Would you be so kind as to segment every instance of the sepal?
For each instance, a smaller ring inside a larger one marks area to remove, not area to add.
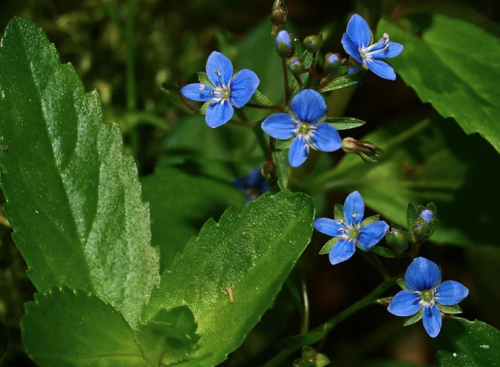
[[[383,151],[381,148],[377,147],[369,142],[365,141],[359,141],[351,137],[343,138],[342,144],[342,148],[346,153],[351,154],[357,154],[367,163],[378,163],[378,162]]]
[[[409,326],[416,323],[422,319],[424,310],[424,307],[422,307],[415,315],[405,318],[405,320],[403,324],[403,326]]]
[[[464,313],[459,305],[450,306],[447,306],[437,303],[436,304],[437,306],[440,311],[445,314],[459,314]]]
[[[340,237],[334,237],[325,244],[321,249],[319,253],[320,255],[329,254],[332,249],[336,243],[337,242],[343,238]]]
[[[344,211],[343,205],[341,204],[335,204],[334,207],[334,218],[335,220],[339,220],[339,219],[345,222]]]
[[[205,115],[207,110],[211,103],[214,103],[211,101],[210,101],[203,103],[203,104],[199,110],[199,114],[204,116]]]
[[[404,278],[399,278],[396,282],[399,287],[404,290],[406,290],[410,288],[407,286]]]
[[[368,217],[364,219],[361,223],[361,227],[363,227],[373,223],[380,220],[380,215],[374,215],[369,217]]]
[[[207,85],[212,86],[212,84],[208,77],[208,75],[204,72],[198,72],[198,78],[200,83],[203,84]]]
[[[399,226],[392,224],[391,230],[386,233],[386,241],[389,246],[398,254],[404,253],[408,248],[408,241],[405,233]]]

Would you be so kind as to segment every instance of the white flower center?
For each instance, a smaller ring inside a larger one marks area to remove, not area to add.
[[[373,57],[375,55],[386,52],[389,48],[389,43],[390,41],[388,33],[384,33],[383,37],[377,42],[367,47],[361,47],[360,46],[359,51],[361,55],[364,60],[371,60]]]

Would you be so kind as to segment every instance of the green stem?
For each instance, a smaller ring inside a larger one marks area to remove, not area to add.
[[[287,69],[286,60],[284,59],[282,59],[282,64],[284,80],[285,96],[285,105],[288,105],[288,103],[290,100],[290,91],[288,79],[288,73]]]
[[[302,285],[303,305],[304,307],[301,331],[302,334],[308,332],[309,328],[309,319],[310,321],[309,312],[309,302],[306,279],[303,273],[302,278]]]
[[[375,304],[380,296],[388,289],[394,285],[399,278],[403,276],[402,274],[391,278],[382,283],[370,293],[366,296],[350,306],[315,329],[316,330],[323,330],[323,336],[317,349],[319,352],[326,340],[330,331],[336,326],[346,319],[362,309],[372,304]],[[287,349],[289,350],[284,350],[277,354],[265,364],[261,367],[277,367],[290,356],[294,353],[296,349]]]
[[[126,79],[127,101],[127,107],[129,111],[136,109],[136,95],[135,72],[135,65],[134,42],[134,20],[136,4],[136,0],[127,0],[127,14],[125,34],[126,48]]]

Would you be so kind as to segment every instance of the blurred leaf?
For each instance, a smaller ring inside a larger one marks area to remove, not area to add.
[[[337,130],[344,130],[356,128],[361,126],[365,124],[367,122],[357,119],[353,118],[341,117],[328,117],[325,121],[335,128]]]
[[[406,207],[408,203],[423,204],[432,201],[437,205],[439,223],[432,240],[436,242],[461,245],[498,244],[495,225],[498,214],[497,209],[500,205],[500,196],[495,194],[500,186],[500,176],[491,173],[492,167],[500,167],[500,156],[479,136],[467,136],[451,121],[435,117],[419,121],[413,118],[401,119],[362,138],[382,147],[387,150],[378,165],[367,165],[357,157],[352,155],[345,156],[336,168],[306,185],[324,189],[342,189],[348,192],[359,190],[366,204],[384,218],[403,226],[406,225]],[[487,199],[478,200],[478,188],[486,195]]]
[[[44,295],[39,293],[35,294],[35,301],[26,303],[26,314],[22,317],[23,343],[30,357],[41,367],[66,367],[70,366],[79,367],[89,366],[102,367],[113,366],[136,367],[148,367],[147,363],[143,360],[141,351],[134,341],[134,333],[121,314],[95,296],[72,291],[66,288],[61,290],[55,289]]]
[[[205,224],[197,238],[193,238],[187,245],[182,255],[176,257],[171,270],[164,273],[160,287],[153,292],[150,302],[145,307],[143,313],[144,322],[149,321],[161,307],[167,309],[188,303],[198,322],[198,332],[201,337],[199,345],[193,355],[193,360],[181,364],[185,367],[196,365],[205,366],[214,366],[225,360],[227,355],[240,346],[246,336],[272,304],[293,266],[309,242],[312,232],[312,223],[314,216],[314,210],[311,198],[303,194],[293,194],[287,190],[274,195],[265,194],[256,200],[249,203],[240,214],[231,209],[225,212],[218,223],[211,220]],[[227,287],[231,287],[235,302],[230,302]]]
[[[9,333],[7,329],[4,324],[0,321],[0,361],[5,354],[6,353],[9,346]]]
[[[324,334],[323,330],[317,331],[316,329],[305,334],[292,336],[284,339],[277,343],[275,347],[280,350],[295,349],[299,348],[303,346],[313,344],[322,338]]]
[[[197,234],[205,221],[211,218],[217,218],[230,206],[238,209],[242,208],[245,202],[245,196],[230,183],[204,177],[191,175],[172,167],[163,167],[152,175],[142,178],[143,200],[150,202],[151,218],[152,245],[160,249],[161,272],[171,267],[176,254],[182,252],[189,239]]]
[[[379,362],[374,362],[368,363],[363,365],[363,367],[418,367],[417,365],[409,362],[393,361],[381,361]]]
[[[144,354],[144,358],[151,366],[170,365],[175,364],[188,359],[200,337],[196,333],[197,326],[192,311],[186,306],[180,306],[169,310],[162,309],[157,313],[153,319],[146,324],[140,325],[136,333],[138,343]]]
[[[159,280],[157,251],[150,246],[149,213],[146,204],[142,202],[136,167],[132,158],[124,155],[121,135],[118,125],[104,123],[99,99],[96,93],[85,94],[82,84],[71,65],[61,65],[55,48],[40,29],[24,19],[16,18],[8,25],[0,50],[0,79],[2,83],[2,97],[0,101],[0,128],[3,138],[2,144],[9,146],[9,151],[0,151],[0,163],[2,167],[1,183],[6,197],[5,211],[14,231],[13,237],[29,268],[28,274],[39,291],[44,292],[62,285],[97,295],[124,314],[125,319],[134,326],[137,322],[143,303],[148,299],[152,288]]]
[[[413,87],[423,102],[430,102],[443,117],[453,117],[467,134],[478,132],[500,152],[500,93],[496,82],[500,77],[500,61],[498,55],[500,40],[474,25],[467,22],[437,14],[426,16],[426,22],[419,23],[419,36],[407,33],[388,21],[381,20],[378,27],[378,33],[388,32],[394,41],[404,44],[405,48],[402,54],[389,61],[407,84]]]
[[[249,32],[241,44],[238,59],[236,63],[235,71],[242,69],[249,69],[253,71],[258,75],[260,80],[259,91],[268,96],[270,100],[280,104],[284,99],[284,91],[283,74],[281,60],[274,48],[274,42],[271,36],[271,21],[267,18]],[[254,109],[247,109],[246,113],[250,120],[255,121],[262,119],[270,113],[270,111]]]
[[[500,331],[489,325],[477,320],[473,322],[460,318],[452,317],[454,318],[444,318],[442,329],[439,335],[433,340],[437,351],[436,362],[437,367],[480,367],[493,366],[500,361]]]

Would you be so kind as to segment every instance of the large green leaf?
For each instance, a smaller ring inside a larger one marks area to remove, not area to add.
[[[408,33],[386,20],[381,20],[378,27],[378,34],[386,32],[390,34],[390,38],[405,45],[404,53],[389,61],[407,84],[413,87],[423,102],[430,102],[443,117],[453,117],[468,135],[477,131],[485,138],[500,152],[500,91],[497,82],[500,78],[500,62],[499,58],[500,40],[478,27],[470,23],[438,14],[432,14],[413,22],[414,34]]]
[[[145,367],[149,365],[142,359],[142,352],[134,341],[134,333],[121,314],[95,296],[90,296],[64,288],[55,289],[44,295],[35,293],[35,301],[26,304],[26,313],[22,318],[23,343],[29,356],[41,367],[110,367],[114,366],[135,367]]]
[[[495,194],[500,186],[500,176],[491,173],[492,167],[500,167],[500,158],[491,146],[478,136],[468,136],[451,120],[435,117],[422,120],[416,119],[401,119],[364,137],[363,140],[369,141],[385,150],[380,163],[373,165],[368,165],[355,155],[346,155],[333,171],[317,179],[312,185],[324,189],[341,189],[347,192],[359,190],[368,206],[387,219],[406,227],[406,209],[408,202],[421,205],[432,201],[437,205],[439,224],[432,240],[437,242],[464,245],[497,244],[495,222],[498,215],[497,209],[500,205],[500,196]],[[486,199],[478,200],[478,192],[482,193]]]
[[[161,250],[161,271],[171,266],[176,253],[181,252],[189,239],[197,234],[205,221],[212,217],[220,217],[226,208],[230,206],[241,209],[246,201],[242,193],[229,183],[198,176],[193,176],[173,167],[166,167],[159,169],[155,174],[142,178],[143,198],[150,203],[151,211],[152,244]]]
[[[149,304],[144,307],[143,318],[144,322],[149,321],[160,308],[170,309],[180,305],[187,304],[193,312],[198,322],[198,332],[201,336],[199,347],[193,354],[193,360],[178,365],[184,367],[200,364],[202,366],[214,366],[223,361],[227,355],[241,345],[245,337],[271,305],[290,271],[310,240],[314,210],[311,198],[303,194],[295,194],[285,191],[274,195],[266,194],[246,206],[241,215],[229,208],[217,224],[213,219],[207,222],[197,238],[193,238],[187,245],[182,255],[177,256],[171,269],[163,274],[160,287],[154,290]],[[228,292],[233,293],[233,303]]]
[[[435,344],[437,351],[436,362],[438,367],[478,367],[495,366],[500,360],[500,331],[489,325],[477,320],[473,322],[460,318],[444,318],[441,332],[435,340]]]
[[[14,231],[13,237],[28,265],[30,278],[41,293],[62,285],[95,294],[121,312],[132,325],[137,323],[142,305],[159,279],[157,251],[150,244],[149,208],[142,202],[136,167],[132,159],[123,154],[122,138],[118,125],[104,123],[99,99],[96,93],[85,94],[82,84],[71,65],[61,65],[57,52],[40,29],[24,19],[14,19],[7,28],[0,50],[0,82],[1,86],[0,117],[1,144],[9,148],[0,152],[1,182],[6,198],[6,213]]]

